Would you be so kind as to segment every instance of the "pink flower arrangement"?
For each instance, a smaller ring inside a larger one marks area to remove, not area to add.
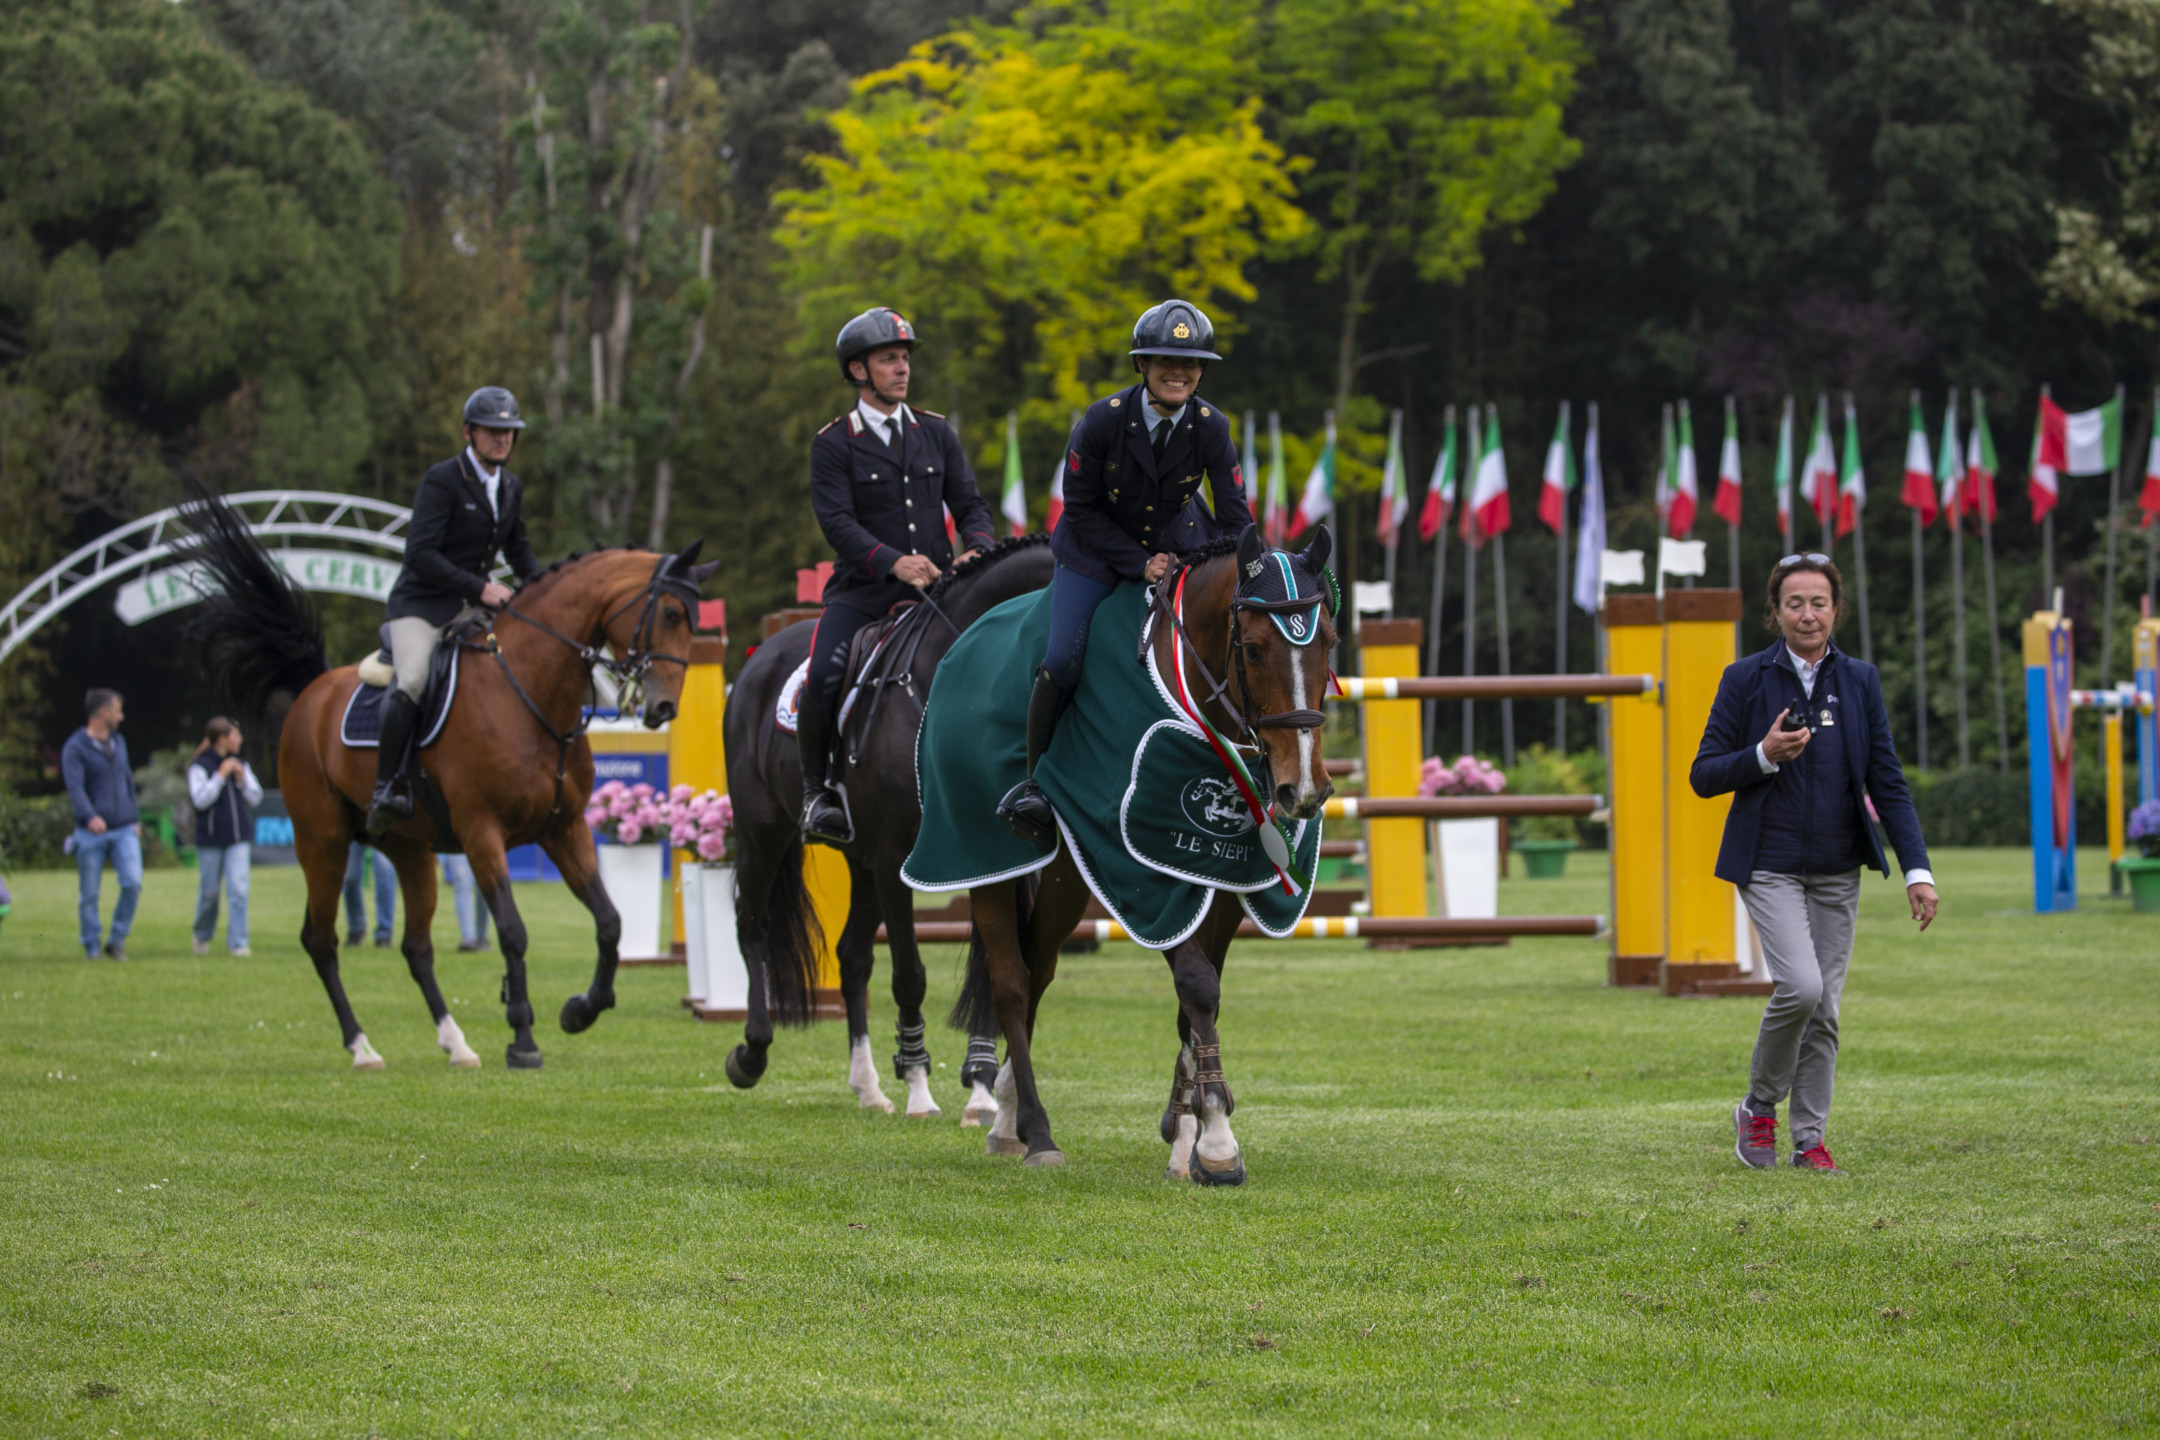
[[[698,794],[689,785],[677,785],[671,793],[668,804],[669,843],[677,848],[693,850],[702,862],[713,863],[727,858],[732,835],[733,811],[731,798],[711,790]]]
[[[596,834],[608,837],[621,844],[637,844],[656,837],[667,825],[669,800],[647,783],[628,785],[612,779],[595,790],[585,811],[586,821]]]
[[[1501,770],[1467,753],[1450,766],[1437,757],[1428,757],[1423,764],[1418,793],[1422,796],[1457,795],[1498,795],[1506,789],[1507,779]]]

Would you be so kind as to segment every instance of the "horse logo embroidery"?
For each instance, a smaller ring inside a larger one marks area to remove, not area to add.
[[[1181,806],[1186,817],[1194,826],[1211,835],[1226,838],[1242,834],[1254,827],[1250,813],[1232,780],[1220,777],[1200,777],[1188,784],[1181,793]]]

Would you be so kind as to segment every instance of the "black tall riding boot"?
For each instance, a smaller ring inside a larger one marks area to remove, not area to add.
[[[1034,778],[1036,766],[1052,741],[1057,723],[1072,694],[1057,683],[1046,666],[1037,672],[1028,707],[1026,738],[1026,777],[1000,800],[997,815],[1005,820],[1019,838],[1037,844],[1045,843],[1053,836],[1055,811]]]
[[[831,751],[831,729],[825,705],[811,696],[806,685],[799,701],[797,721],[798,752],[803,776],[803,812],[801,826],[804,842],[840,846],[853,842],[852,825],[844,800],[830,781]]]
[[[367,833],[377,836],[397,821],[410,818],[413,812],[411,797],[400,787],[406,752],[418,715],[418,705],[402,691],[393,687],[385,698],[380,725],[377,780],[366,822]]]

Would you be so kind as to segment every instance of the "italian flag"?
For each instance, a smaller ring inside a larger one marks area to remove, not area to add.
[[[2082,412],[2065,412],[2043,392],[2036,424],[2029,485],[2036,523],[2053,507],[2059,498],[2061,476],[2091,476],[2109,472],[2119,463],[2121,451],[2121,398]]]
[[[1064,481],[1068,462],[1068,458],[1061,458],[1054,471],[1049,487],[1045,523],[1045,533],[1055,531],[1064,507]],[[1074,410],[1069,434],[1076,431],[1081,417],[1081,412]],[[1073,453],[1069,447],[1069,457]]]
[[[1818,395],[1818,408],[1804,465],[1802,492],[1820,520],[1828,520],[1833,513],[1838,483],[1838,472],[1828,428],[1827,395]]]
[[[2156,427],[2148,453],[2148,459],[2139,504],[2143,512],[2142,528],[2151,528],[2160,514],[2160,427]],[[2156,392],[2156,400],[2160,400],[2160,392]]]
[[[1269,418],[1270,461],[1266,481],[1262,517],[1263,538],[1270,544],[1280,546],[1288,537],[1288,524],[1285,502],[1285,479],[1279,413],[1271,410]]]
[[[1741,464],[1735,399],[1729,395],[1725,402],[1725,432],[1721,446],[1717,488],[1713,504],[1714,511],[1730,526],[1738,526],[1741,514]]]
[[[1402,523],[1408,515],[1407,489],[1401,436],[1403,413],[1398,407],[1392,413],[1387,454],[1383,470],[1381,502],[1378,508],[1377,535],[1383,545],[1395,545]]]
[[[1673,407],[1669,402],[1661,409],[1660,432],[1661,454],[1655,489],[1655,509],[1661,529],[1665,524],[1669,513],[1674,488],[1676,464],[1676,441]]]
[[[1684,399],[1679,404],[1678,438],[1673,461],[1673,485],[1668,499],[1667,532],[1671,538],[1684,539],[1691,536],[1699,501],[1699,489],[1689,404]]]
[[[1337,435],[1333,411],[1326,412],[1324,446],[1307,478],[1298,508],[1291,524],[1289,534],[1294,537],[1332,513],[1336,468]]]
[[[1838,500],[1836,532],[1840,537],[1851,533],[1866,502],[1866,482],[1862,463],[1855,407],[1849,395],[1845,399],[1845,434],[1842,459],[1838,481]]]
[[[1000,508],[1009,525],[1011,535],[1016,537],[1027,534],[1027,512],[1019,451],[1019,432],[1017,411],[1009,411],[1006,426],[1003,488]]]
[[[1570,452],[1570,402],[1563,401],[1545,460],[1539,502],[1539,518],[1557,535],[1565,524],[1566,500],[1576,481],[1575,469]]]
[[[1788,394],[1783,406],[1778,435],[1774,480],[1778,519],[1781,536],[1790,536],[1793,532],[1793,495],[1794,473],[1793,433],[1794,399]]]
[[[1468,508],[1475,527],[1475,539],[1480,541],[1506,531],[1512,526],[1508,487],[1496,405],[1486,406],[1486,426],[1476,469]]]
[[[1984,400],[1976,389],[1973,394],[1973,416],[1967,439],[1962,501],[1992,526],[1997,514],[1994,482],[2000,466],[1987,419]]]
[[[1458,466],[1456,409],[1452,404],[1446,410],[1444,443],[1429,480],[1418,523],[1421,541],[1432,541],[1446,523],[1456,501],[1456,473]]]
[[[1953,388],[1948,399],[1935,473],[1941,508],[1948,526],[1953,530],[1959,529],[1963,520],[1966,498],[1961,484],[1962,472],[1957,434],[1957,393]]]
[[[1923,408],[1919,391],[1913,391],[1910,398],[1909,429],[1901,491],[1901,502],[1916,512],[1922,528],[1931,525],[1937,514],[1934,462],[1924,424]]]

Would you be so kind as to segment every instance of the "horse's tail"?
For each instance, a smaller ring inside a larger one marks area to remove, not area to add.
[[[803,878],[803,848],[799,839],[790,838],[781,850],[761,907],[751,907],[744,928],[745,960],[752,964],[763,963],[768,982],[768,1013],[778,1024],[802,1026],[815,1020],[815,972],[823,942],[822,929]]]
[[[968,950],[961,990],[947,1018],[950,1028],[975,1036],[994,1036],[999,1032],[995,1015],[987,950],[978,921],[971,919]],[[1039,872],[1030,872],[1014,884],[1015,930],[1025,951],[1031,944],[1030,930],[1033,906],[1040,880]]]
[[[210,680],[221,706],[247,729],[258,729],[273,697],[282,690],[296,695],[328,668],[320,617],[308,596],[291,585],[241,517],[196,476],[184,474],[182,519],[194,536],[175,552],[183,563],[200,563],[208,572],[211,592],[189,618],[184,634]]]

